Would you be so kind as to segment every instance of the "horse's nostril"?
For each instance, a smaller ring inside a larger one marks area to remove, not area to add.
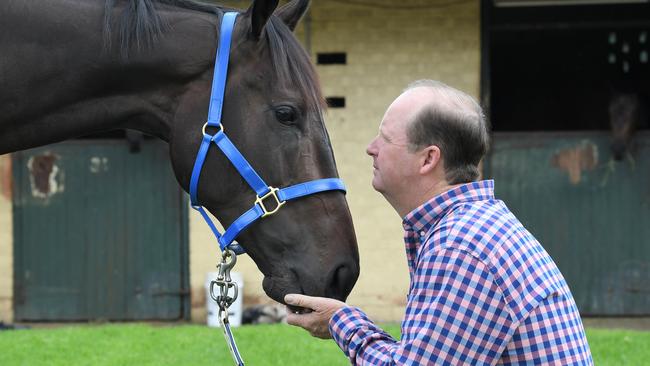
[[[326,290],[326,296],[340,300],[345,301],[356,281],[358,274],[348,265],[344,264],[335,269],[332,273],[329,279],[328,287]]]

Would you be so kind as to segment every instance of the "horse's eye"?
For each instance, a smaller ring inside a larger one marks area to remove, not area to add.
[[[280,106],[274,109],[275,113],[276,119],[280,122],[284,124],[293,124],[296,120],[297,114],[294,108],[289,106]]]

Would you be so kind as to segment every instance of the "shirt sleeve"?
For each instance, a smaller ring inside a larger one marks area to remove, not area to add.
[[[467,252],[455,249],[444,249],[427,253],[419,260],[413,276],[403,324],[401,341],[396,341],[378,327],[358,308],[346,307],[336,312],[329,322],[330,332],[336,342],[354,365],[421,365],[496,364],[514,330],[511,313],[494,277],[485,264]]]

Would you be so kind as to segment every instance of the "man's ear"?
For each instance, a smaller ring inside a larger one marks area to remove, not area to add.
[[[292,31],[296,28],[297,24],[303,16],[307,10],[310,4],[310,0],[293,0],[280,8],[276,11],[275,15],[281,19]]]
[[[439,147],[434,145],[429,145],[431,146],[426,147],[420,152],[421,156],[420,161],[421,162],[420,169],[420,174],[427,174],[435,170],[442,162],[441,151]]]

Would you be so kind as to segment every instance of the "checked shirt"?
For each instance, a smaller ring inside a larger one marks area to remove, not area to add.
[[[410,213],[403,220],[407,258],[411,279],[405,315],[403,320],[401,341],[397,341],[378,327],[358,308],[345,307],[337,311],[330,320],[329,329],[334,339],[354,365],[526,365],[530,364],[589,365],[593,363],[580,316],[567,284],[554,262],[540,244],[522,225],[502,202],[494,198],[492,180],[464,184],[435,197]]]

